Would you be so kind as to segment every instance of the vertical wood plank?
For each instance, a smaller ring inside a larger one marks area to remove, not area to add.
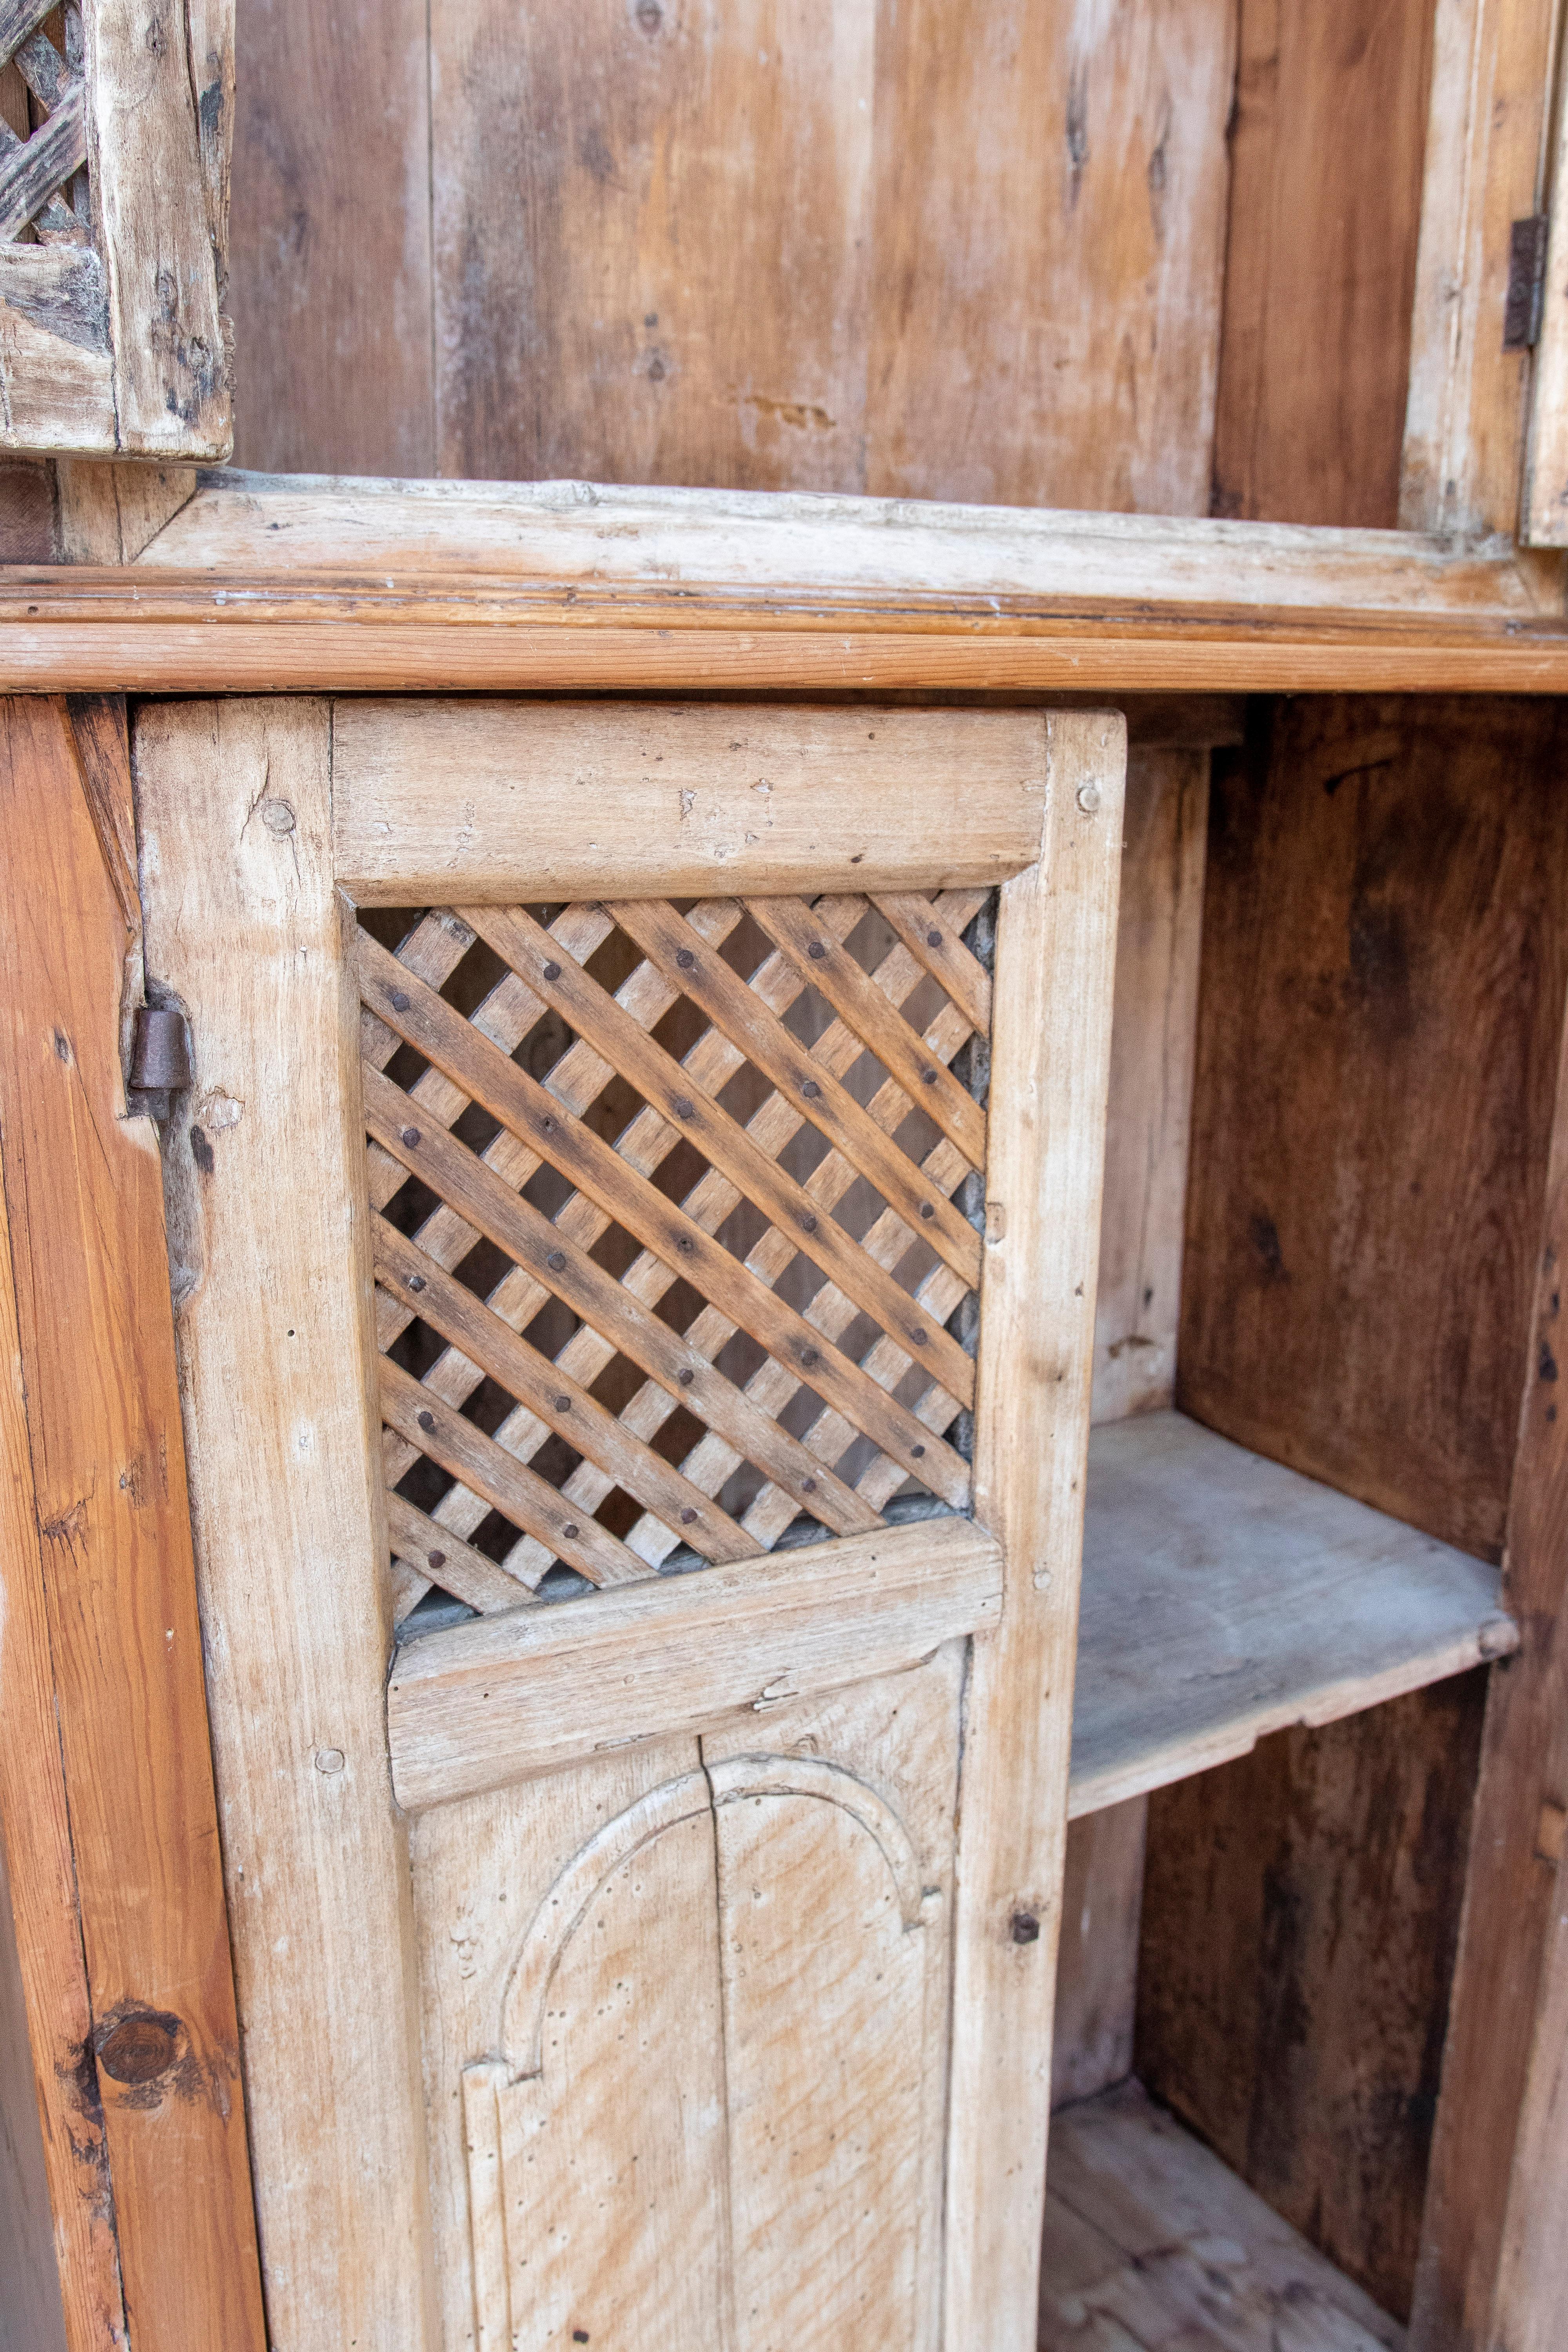
[[[866,488],[875,495],[1178,513],[1206,511],[1216,383],[1235,19],[1231,0],[1179,0],[1174,7],[1042,8],[1010,0],[907,0],[879,12],[875,300]]]
[[[1117,950],[1096,1328],[1093,1415],[1096,1423],[1170,1405],[1173,1393],[1194,1054],[1210,757],[1202,751],[1136,750],[1130,751]]]
[[[34,1900],[55,1915],[40,1923],[59,1983],[39,1989],[71,2018],[38,2038],[39,2055],[79,2027],[59,1838],[68,1822],[90,2024],[69,2057],[88,2112],[99,2101],[132,2346],[212,2342],[260,2348],[263,2335],[230,1965],[204,1696],[156,1139],[150,1123],[124,1116],[119,1018],[128,930],[83,789],[63,702],[10,699],[0,712],[0,986],[10,1034],[0,1062],[0,1135],[35,1526],[14,1555],[21,1629],[46,1642],[57,1727],[39,1731],[40,1821],[19,1828],[48,1875],[22,1897],[24,1948],[35,1933]],[[89,2230],[86,2255],[94,2327],[112,2326],[107,2263]],[[13,1838],[35,1801],[25,1788],[5,1790],[11,1877],[19,1876]],[[30,1565],[45,1584],[42,1625],[26,1593]],[[46,2126],[70,2131],[73,2119],[45,2094]],[[57,1752],[67,1814],[49,1793]],[[57,2148],[56,2187],[66,2188],[70,2164]]]
[[[973,1644],[961,1799],[945,2299],[946,2341],[1017,2352],[1033,2344],[1049,2094],[1051,2010],[1059,1927],[1125,751],[1125,725],[1118,715],[1057,712],[1047,717],[1047,802],[1040,863],[1003,887],[999,920],[975,1457],[975,1517],[1001,1538],[1006,1560],[1003,1625]]]
[[[0,2278],[5,2289],[0,2299],[0,2352],[67,2352],[68,2344],[47,2164],[32,2060],[27,2013],[5,1855],[5,1838],[0,1834]]]
[[[429,2340],[426,2161],[417,2068],[406,1853],[388,1785],[383,1695],[390,1634],[358,1089],[357,1011],[332,882],[327,706],[306,700],[151,707],[137,728],[138,794],[149,982],[185,1005],[192,1025],[196,1081],[170,1131],[166,1159],[202,1607],[270,2329],[293,2352],[357,2344],[362,2352],[415,2352]]]
[[[1226,516],[1308,523],[1394,527],[1397,514],[1428,92],[1433,0],[1310,0],[1310,5],[1280,7],[1278,0],[1241,0],[1212,511]]]
[[[92,2017],[56,1703],[11,1256],[9,1231],[0,1250],[0,1345],[5,1375],[0,1386],[0,1573],[4,1577],[5,1637],[0,1644],[0,1832],[5,1843],[30,2075],[28,2095],[40,2124],[52,2239],[69,2352],[121,2352],[126,2342],[123,2294],[102,2115],[89,2057]]]
[[[1322,1729],[1281,1732],[1237,1762],[1152,1796],[1134,2063],[1140,2080],[1200,2131],[1239,2176],[1400,2321],[1408,2318],[1466,1858],[1466,1838],[1485,1699],[1485,1675],[1458,1677]]]
[[[1519,525],[1530,369],[1529,352],[1502,347],[1512,222],[1538,210],[1558,9],[1554,0],[1437,0],[1415,280],[1408,394],[1401,465],[1399,521],[1405,528],[1477,538],[1515,531]]]
[[[416,477],[436,472],[432,398],[427,11],[423,0],[357,0],[324,10],[300,0],[245,0],[237,25],[237,110],[232,176],[230,284],[236,341],[236,462],[257,469]]]
[[[875,8],[860,0],[591,0],[571,9],[519,11],[506,0],[436,0],[431,11],[438,470],[465,477],[555,478],[757,488],[855,488],[863,479]]]
[[[1089,2096],[1124,2079],[1131,2070],[1148,1803],[1142,1796],[1069,1822],[1067,1842],[1054,2019],[1051,2098],[1052,2108]]]
[[[1550,168],[1543,176],[1551,190],[1551,215],[1541,330],[1533,361],[1522,535],[1531,545],[1556,547],[1568,546],[1568,111],[1560,108]]]
[[[1568,841],[1560,793],[1568,734],[1555,707],[1505,698],[1304,698],[1259,713],[1249,745],[1215,757],[1177,1405],[1212,1428],[1469,1550],[1496,1559],[1503,1542],[1545,1181],[1568,940],[1557,912],[1568,889]]]
[[[1564,1615],[1564,1559],[1568,1558],[1568,1420],[1560,1410],[1563,1265],[1568,1255],[1568,1024],[1563,1027],[1553,1121],[1506,1548],[1504,1597],[1524,1632],[1521,1651],[1491,1681],[1416,2292],[1414,2340],[1420,2352],[1485,2352],[1495,2343],[1544,2346],[1563,2315],[1549,2299],[1530,2314],[1533,2293],[1546,2294],[1552,2274],[1551,2238],[1561,2237],[1563,2174],[1540,2170],[1553,2135],[1546,2090],[1563,2066],[1565,1952],[1558,1921],[1563,1815],[1568,1806],[1568,1619]],[[1500,2337],[1499,2273],[1507,2262],[1502,2308],[1510,2314],[1510,2333]]]

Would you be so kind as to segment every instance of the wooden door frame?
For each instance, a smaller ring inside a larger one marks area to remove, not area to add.
[[[195,1580],[157,1142],[152,1121],[125,1098],[121,1018],[141,992],[140,928],[124,707],[32,698],[0,704],[0,947],[9,1031],[0,1067],[0,1165],[4,1178],[0,1328],[9,1365],[0,1403],[5,1459],[0,1807],[69,2352],[208,2343],[262,2352],[264,2330]]]

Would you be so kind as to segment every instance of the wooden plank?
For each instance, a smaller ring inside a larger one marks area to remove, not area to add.
[[[1096,1327],[1093,1414],[1097,1423],[1168,1406],[1173,1395],[1194,1069],[1208,793],[1208,756],[1200,751],[1130,751],[1119,926]]]
[[[998,933],[975,1470],[976,1517],[1003,1545],[1005,1612],[998,1633],[975,1643],[967,1706],[955,1942],[954,2023],[944,2294],[946,2340],[1021,2352],[1035,2340],[1037,2275],[1032,2255],[1042,2206],[1077,1609],[1124,763],[1124,732],[1118,718],[1074,713],[1047,719],[1048,801],[1041,866],[1003,887]],[[1024,1384],[1012,1373],[1023,1360],[1050,1367],[1056,1376]]]
[[[1562,1034],[1528,1339],[1521,1352],[1525,1376],[1507,1526],[1505,1591],[1526,1633],[1520,1657],[1489,1689],[1467,1883],[1415,2294],[1415,2333],[1423,2352],[1463,2352],[1495,2341],[1504,2322],[1523,2347],[1548,2340],[1557,2221],[1551,2210],[1563,2176],[1551,2168],[1551,2126],[1542,2108],[1562,2064],[1561,1821],[1568,1801],[1568,1706],[1564,1706],[1563,1560],[1564,1427],[1558,1404],[1562,1259],[1568,1234],[1568,1029]]]
[[[1363,1504],[1227,1442],[1178,1413],[1157,1413],[1103,1426],[1091,1440],[1073,1740],[1071,1809],[1075,1818],[1247,1754],[1262,1737],[1293,1724],[1323,1725],[1514,1651],[1521,1635],[1503,1608],[1496,1570]]]
[[[1557,913],[1568,887],[1568,843],[1557,785],[1562,740],[1555,713],[1522,704],[1441,700],[1280,706],[1242,753],[1215,755],[1177,1403],[1213,1429],[1468,1550],[1496,1559],[1503,1538],[1543,1197],[1568,941]]]
[[[1065,2111],[1054,2120],[1041,2303],[1040,2352],[1193,2352],[1222,2343],[1229,2352],[1402,2352],[1405,2332],[1197,2141],[1131,2084]]]
[[[1235,10],[1201,0],[1173,10],[1044,11],[1008,0],[981,8],[916,0],[880,25],[878,35],[876,262],[866,488],[897,496],[1200,513],[1208,508],[1226,196],[1226,124],[1233,86]]]
[[[1127,2078],[1131,2074],[1147,1814],[1146,1801],[1137,1798],[1071,1822],[1067,1838],[1054,2018],[1051,2092],[1052,2109],[1092,2095]]]
[[[994,1623],[1001,1609],[1001,1573],[996,1543],[965,1519],[942,1518],[819,1544],[740,1564],[468,1623],[403,1644],[386,1693],[394,1782],[401,1804],[412,1811],[554,1770],[608,1748],[705,1726],[743,1708],[762,1717],[783,1699],[895,1671],[927,1655],[942,1642]]]
[[[950,1642],[921,1669],[783,1704],[762,1727],[743,1718],[703,1738],[701,1757],[714,1790],[730,2146],[730,2210],[737,2352],[766,2352],[776,2345],[820,2352],[858,2338],[910,2352],[935,2352],[941,2331],[942,2166],[950,2021],[950,1949],[965,1644]]]
[[[39,1908],[65,1900],[65,1855],[51,1852],[50,1760],[62,1773],[89,2022],[70,2057],[81,2098],[101,2100],[102,2150],[54,2148],[53,2187],[75,2259],[67,2275],[75,2344],[110,2324],[112,2263],[93,2241],[111,2203],[132,2343],[209,2339],[260,2348],[263,2335],[235,2009],[207,1733],[156,1139],[149,1123],[126,1117],[119,1024],[127,939],[125,913],[104,862],[61,702],[5,706],[1,811],[7,908],[0,934],[10,1042],[0,1073],[0,1139],[16,1289],[16,1344],[37,1533],[17,1553],[16,1576],[43,1575],[53,1721],[45,1732],[37,1843],[7,1822],[14,1885],[23,1857],[45,1863]],[[53,1986],[34,1986],[39,2066],[81,2018],[74,1965]],[[68,2176],[85,2161],[100,2222],[84,2230],[70,2210],[84,2189]],[[58,1961],[76,1923],[45,1918],[44,1952]],[[50,2137],[69,2125],[58,2091],[43,2101]],[[44,1630],[20,1591],[20,1625]],[[127,748],[120,738],[120,789],[129,798]]]
[[[752,626],[765,626],[790,600],[831,630],[847,626],[860,605],[921,630],[970,601],[994,626],[1065,598],[1076,614],[1117,599],[1265,617],[1279,613],[1517,618],[1562,614],[1562,565],[1554,557],[1465,546],[1434,534],[1047,509],[551,482],[353,482],[225,469],[204,475],[195,497],[143,552],[144,571],[288,575],[308,583],[345,572],[361,596],[371,597],[390,569],[399,602],[422,583],[459,572],[481,583],[488,617],[507,610],[498,594],[505,582],[558,583],[575,591],[569,616],[581,625],[605,596],[660,595],[659,625],[672,626],[703,592],[724,591]]]
[[[1538,211],[1558,13],[1552,0],[1437,0],[1420,217],[1408,393],[1400,478],[1399,520],[1404,527],[1479,538],[1519,530],[1531,361],[1526,350],[1504,350],[1503,330],[1512,223]]]
[[[406,1855],[386,1776],[384,1685],[391,1628],[376,1431],[358,1083],[358,1013],[331,878],[326,707],[300,702],[151,708],[138,721],[137,768],[149,975],[188,1008],[197,1070],[168,1152],[184,1384],[193,1462],[211,1715],[240,2002],[268,2313],[273,2336],[301,2348],[357,2344],[410,2352],[428,2343],[425,2129],[408,2023],[413,2015]]]
[[[194,74],[183,0],[159,0],[151,25],[131,21],[116,7],[89,4],[83,12],[89,163],[106,284],[113,370],[114,448],[139,457],[226,458],[233,446],[231,394],[208,191],[216,130],[209,121],[205,165],[197,118],[197,89],[214,87],[205,69]],[[203,0],[207,47],[225,13],[218,0]],[[227,136],[220,116],[216,141]]]
[[[433,471],[459,476],[715,482],[757,488],[841,489],[860,487],[866,458],[877,38],[873,18],[836,0],[743,0],[689,15],[651,0],[640,15],[614,0],[521,16],[502,0],[437,1],[430,18],[437,438]]]
[[[1161,1790],[1151,1797],[1135,2054],[1137,2075],[1279,2213],[1398,2320],[1408,2318],[1484,1705],[1485,1675],[1476,1672],[1321,1728],[1280,1732],[1243,1760]]]
[[[1040,721],[1026,714],[871,712],[855,728],[839,713],[607,705],[344,702],[335,716],[333,763],[339,875],[361,904],[593,898],[612,872],[619,897],[919,887],[1002,878],[1037,855],[1042,788]],[[941,814],[950,809],[950,765],[963,761],[967,824],[957,838]],[[460,830],[450,823],[455,795],[465,814]]]
[[[1534,354],[1521,537],[1531,545],[1560,547],[1568,543],[1568,219],[1565,215],[1563,161],[1568,149],[1568,119],[1559,105],[1555,132],[1549,142],[1552,152],[1537,183],[1539,190],[1550,192],[1550,221],[1540,334]]]
[[[362,930],[353,949],[360,987],[367,1005],[574,1186],[591,1196],[605,1213],[796,1374],[805,1373],[813,1389],[925,1485],[956,1507],[969,1499],[969,1465],[847,1355],[833,1347],[788,1305],[636,1171],[607,1143]],[[625,904],[618,901],[618,919],[637,936]],[[687,974],[690,992],[700,1001],[695,974]]]
[[[83,2062],[91,2042],[93,2017],[58,1716],[39,1522],[25,1404],[9,1230],[0,1249],[0,1341],[7,1375],[0,1386],[0,1528],[6,1628],[0,1652],[0,1704],[8,1734],[0,1744],[0,1821],[25,2018],[30,2108],[13,2128],[25,2132],[35,2116],[41,2126],[48,2231],[69,2352],[120,2352],[125,2342],[124,2295],[101,2105]],[[15,2085],[6,2078],[7,2108]]]
[[[58,461],[56,468],[59,513],[61,561],[72,563],[121,564],[135,562],[172,517],[196,493],[195,467],[107,463],[73,457]]]
[[[1430,75],[1433,0],[1342,0],[1332,7],[1279,9],[1271,0],[1244,0],[1240,10],[1222,341],[1214,451],[1213,512],[1310,524],[1394,526],[1397,513]]]
[[[512,2342],[567,2344],[575,2327],[629,2345],[724,2342],[724,2109],[712,1814],[696,1741],[670,1739],[598,1758],[556,1778],[427,1811],[411,1823],[424,2063],[444,2341],[509,2352]],[[548,2044],[531,2048],[538,2021],[510,1998],[523,1953],[554,1956]],[[489,2147],[471,2127],[489,2107]],[[576,2158],[576,2193],[563,2175]]]
[[[289,0],[248,0],[237,14],[230,293],[240,399],[236,444],[246,463],[289,471],[315,470],[336,475],[424,476],[437,470],[432,400],[428,24],[423,0],[376,0],[302,17]]]

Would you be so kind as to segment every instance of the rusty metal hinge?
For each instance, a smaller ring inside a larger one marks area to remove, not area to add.
[[[1543,303],[1549,224],[1549,215],[1543,213],[1515,221],[1511,226],[1509,276],[1504,314],[1503,350],[1517,351],[1533,347],[1540,336]]]
[[[173,1094],[190,1087],[193,1074],[189,1030],[184,1016],[175,1009],[140,1006],[134,1013],[131,1064],[127,1083],[127,1104],[132,1115],[145,1115],[162,1122],[169,1118]]]

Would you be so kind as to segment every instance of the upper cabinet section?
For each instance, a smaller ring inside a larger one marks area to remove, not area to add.
[[[231,0],[0,0],[0,446],[21,451],[159,459],[224,458],[232,446],[229,366],[223,304],[233,70]]]

